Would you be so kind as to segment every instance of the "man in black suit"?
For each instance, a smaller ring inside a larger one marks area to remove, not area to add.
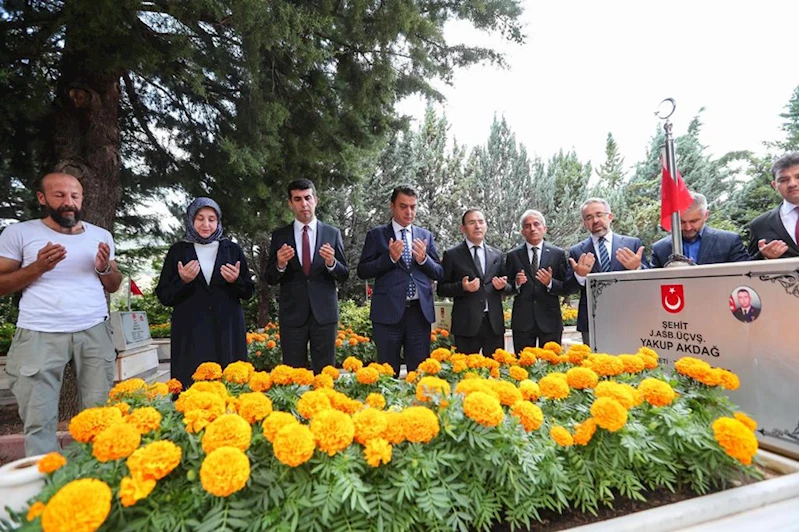
[[[737,294],[738,304],[737,308],[733,312],[733,316],[740,321],[746,323],[755,321],[759,317],[761,310],[760,308],[752,305],[752,300],[750,292],[747,289],[743,288],[738,290]]]
[[[339,314],[336,282],[344,282],[348,278],[349,270],[344,255],[342,238],[339,229],[321,222],[315,216],[315,210],[318,200],[314,184],[309,179],[297,179],[288,184],[288,204],[296,219],[290,224],[278,229],[272,234],[266,276],[267,283],[271,285],[280,284],[279,311],[280,337],[284,363],[294,367],[308,367],[308,343],[310,342],[311,366],[315,373],[319,373],[326,365],[335,365],[335,344]]]
[[[750,242],[749,251],[753,259],[769,259],[799,257],[799,152],[792,152],[781,157],[773,164],[771,171],[773,178],[771,185],[783,197],[783,202],[777,207],[755,218],[750,225]]]
[[[527,242],[507,253],[506,262],[507,277],[513,279],[513,287],[516,294],[513,305],[511,326],[513,335],[514,349],[518,352],[529,346],[541,346],[550,341],[561,343],[563,327],[559,296],[565,294],[565,280],[567,268],[565,250],[543,241],[547,229],[545,218],[538,210],[526,210],[520,218],[521,232]]]
[[[443,277],[436,290],[439,296],[454,298],[451,332],[455,335],[455,345],[458,351],[464,353],[478,353],[481,349],[484,356],[490,356],[495,350],[503,347],[504,323],[502,304],[502,296],[508,288],[502,252],[486,244],[484,240],[487,226],[483,213],[476,209],[468,209],[462,217],[461,231],[465,237],[465,241],[445,251],[442,259]]]
[[[707,200],[701,193],[692,192],[693,203],[681,214],[681,232],[683,247],[683,254],[698,265],[736,262],[749,260],[749,255],[743,245],[741,237],[736,233],[713,228],[705,224],[709,215]],[[672,253],[672,236],[668,235],[655,243],[652,248],[651,268],[664,268]]]
[[[570,248],[569,266],[566,279],[567,289],[570,293],[579,291],[581,295],[579,305],[577,328],[582,334],[583,342],[588,346],[590,337],[586,288],[586,276],[590,273],[643,269],[648,268],[649,262],[644,255],[644,248],[639,238],[613,233],[610,228],[613,218],[610,205],[604,198],[588,198],[580,206],[580,215],[584,225],[591,234],[589,238]]]

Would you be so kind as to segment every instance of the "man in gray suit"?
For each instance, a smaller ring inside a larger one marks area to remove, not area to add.
[[[744,247],[740,235],[732,232],[713,228],[706,224],[709,214],[706,197],[700,193],[692,192],[693,202],[681,216],[681,231],[684,255],[698,265],[736,262],[749,260],[749,254]],[[651,268],[663,268],[672,253],[672,236],[669,235],[656,242],[652,248]]]

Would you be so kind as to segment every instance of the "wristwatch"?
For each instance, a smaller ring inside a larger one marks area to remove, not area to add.
[[[95,270],[98,275],[103,276],[108,275],[113,272],[112,271],[110,260],[107,264],[106,268],[102,271],[97,270],[95,266]]]

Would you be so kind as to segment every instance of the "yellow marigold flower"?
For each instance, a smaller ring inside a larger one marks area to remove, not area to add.
[[[531,380],[527,379],[519,383],[518,387],[523,399],[527,401],[537,401],[540,395],[540,390],[538,384]]]
[[[356,413],[352,416],[355,431],[354,436],[355,441],[365,446],[369,440],[381,437],[386,430],[388,421],[385,412],[371,408],[368,408]]]
[[[236,361],[227,365],[222,374],[222,378],[227,382],[230,382],[238,384],[244,384],[248,382],[251,375],[254,371],[254,367],[251,363],[243,361]]]
[[[273,442],[279,430],[288,425],[295,424],[299,424],[299,420],[290,413],[278,411],[274,411],[266,417],[262,425],[262,433],[268,441]]]
[[[384,433],[380,436],[393,445],[397,445],[405,441],[404,416],[401,412],[391,411],[387,411],[385,414],[387,424]]]
[[[478,354],[468,354],[466,361],[469,368],[479,368],[484,367],[487,359],[483,356]]]
[[[202,463],[200,470],[200,478],[203,488],[208,492],[217,497],[226,497],[244,488],[250,476],[250,463],[248,458],[242,450],[234,447],[220,447],[206,456]]]
[[[441,347],[433,350],[430,354],[430,358],[434,359],[440,362],[444,362],[449,360],[451,358],[452,354],[450,350],[446,348]]]
[[[212,362],[204,362],[199,365],[192,376],[193,381],[214,380],[218,380],[222,378],[222,368],[218,363]]]
[[[271,399],[262,393],[258,392],[252,392],[248,393],[243,393],[238,397],[237,412],[244,420],[251,424],[261,421],[272,413],[273,407]]]
[[[334,388],[334,382],[333,378],[329,375],[321,373],[314,377],[313,386],[314,389],[325,388]]]
[[[734,418],[742,423],[754,432],[757,427],[757,422],[753,419],[748,416],[744,413],[740,412],[734,412]]]
[[[594,402],[590,410],[592,416],[595,420],[597,425],[606,430],[613,432],[620,430],[627,423],[627,411],[616,399],[609,397],[599,397]]]
[[[204,428],[209,423],[218,417],[224,414],[226,410],[226,404],[224,399],[218,395],[210,392],[187,392],[182,393],[175,405],[176,410],[185,412],[183,421],[189,432],[198,432]]]
[[[37,465],[39,472],[46,474],[52,473],[64,466],[67,462],[66,458],[58,452],[52,452],[47,454],[38,461]]]
[[[720,385],[727,390],[732,391],[738,389],[740,385],[740,381],[738,376],[734,373],[724,369],[717,369]]]
[[[342,364],[343,369],[354,373],[363,367],[363,362],[360,360],[352,356],[346,358]]]
[[[186,392],[204,392],[213,393],[224,399],[228,398],[229,396],[227,389],[223,383],[218,381],[201,381],[193,384]]]
[[[638,349],[638,353],[644,356],[655,358],[657,360],[659,357],[656,351],[655,351],[650,348],[645,347],[641,347]]]
[[[85,478],[71,481],[60,489],[48,502],[42,515],[41,524],[44,532],[62,532],[93,531],[98,529],[105,521],[110,512],[112,495],[111,489],[105,482],[92,478]]]
[[[152,400],[159,396],[164,397],[170,394],[169,389],[166,383],[159,382],[155,382],[148,387],[146,391],[146,398]]]
[[[633,400],[633,407],[639,406],[645,401],[644,396],[642,392],[636,388],[629,384],[625,383],[621,383],[620,385],[629,392]]]
[[[380,373],[391,377],[393,377],[395,374],[394,368],[388,363],[386,362],[381,365],[383,369]]]
[[[291,467],[296,467],[308,461],[312,457],[316,447],[313,434],[307,426],[299,423],[285,425],[279,430],[275,436],[273,444],[273,450],[276,458],[282,463]]]
[[[669,384],[658,379],[652,378],[646,378],[641,381],[638,386],[638,390],[642,393],[645,400],[653,406],[667,406],[672,403],[676,396],[675,392]]]
[[[372,467],[378,467],[380,463],[387,464],[391,461],[392,455],[392,447],[389,442],[382,438],[373,438],[367,442],[364,448],[364,453],[367,463]]]
[[[531,351],[526,348],[520,353],[518,363],[520,366],[527,367],[532,365],[537,361],[535,354]]]
[[[705,361],[691,357],[683,357],[675,362],[675,369],[681,374],[687,376],[708,386],[718,386],[721,382],[721,371],[713,368]]]
[[[499,399],[499,392],[492,386],[491,381],[477,377],[475,378],[465,378],[456,384],[455,393],[461,394],[467,396],[472,393],[478,391],[489,394],[498,399]]]
[[[378,393],[370,393],[365,400],[366,404],[372,408],[380,410],[384,409],[386,405],[386,399],[382,394]]]
[[[572,348],[576,346],[572,346],[565,355],[570,363],[578,366],[582,364],[586,357],[587,353],[581,350],[576,350]]]
[[[541,408],[528,401],[518,401],[510,410],[511,415],[518,418],[525,431],[530,432],[539,428],[543,422],[544,417]]]
[[[208,425],[202,438],[202,446],[204,451],[208,454],[222,447],[234,447],[242,451],[246,451],[250,447],[252,436],[252,429],[249,423],[243,418],[236,414],[225,414],[216,419]]]
[[[27,515],[27,521],[30,522],[34,520],[41,515],[44,511],[46,507],[44,503],[40,501],[36,501],[29,509]]]
[[[407,373],[405,380],[407,383],[411,384],[415,383],[418,377],[418,373],[415,371],[411,371]]]
[[[405,440],[416,443],[427,443],[437,436],[440,430],[440,425],[437,415],[431,410],[425,407],[417,406],[419,407],[410,407],[402,411],[404,432]]]
[[[491,355],[493,359],[501,364],[516,364],[517,360],[516,356],[512,353],[503,349],[499,348]]]
[[[713,422],[712,427],[715,439],[728,455],[746,465],[751,465],[752,458],[758,449],[758,443],[752,430],[745,424],[737,419],[726,417],[722,417]]]
[[[312,370],[305,368],[293,368],[292,375],[292,383],[302,386],[308,386],[313,384],[314,379],[314,375]]]
[[[257,371],[252,373],[249,380],[248,385],[250,389],[254,392],[263,392],[267,391],[271,388],[272,384],[272,379],[270,374],[266,372],[262,371]]]
[[[641,359],[644,364],[645,369],[653,369],[657,368],[658,364],[658,359],[655,357],[649,356],[639,351],[635,356],[637,356]]]
[[[152,479],[140,479],[129,477],[124,477],[121,481],[118,496],[123,507],[130,507],[140,500],[147,498],[156,486],[156,481]]]
[[[479,424],[488,427],[494,427],[501,423],[505,417],[499,400],[483,392],[474,392],[466,396],[463,402],[463,410],[465,415]]]
[[[173,394],[177,394],[181,392],[183,388],[182,383],[178,380],[174,378],[170,378],[166,384],[169,392]]]
[[[338,369],[333,366],[329,365],[323,368],[322,373],[323,374],[330,376],[334,381],[338,379],[340,375],[340,373]]]
[[[589,346],[585,344],[574,344],[569,347],[569,351],[580,353],[587,356],[587,355],[591,353],[591,351],[590,346]]]
[[[75,441],[83,443],[89,443],[93,441],[100,432],[113,425],[123,422],[122,414],[119,409],[112,407],[95,407],[84,410],[71,419],[69,426],[69,431]]]
[[[490,376],[495,379],[500,379],[501,375],[499,368],[491,368],[489,372]]]
[[[618,375],[624,372],[624,363],[618,358],[614,356],[606,354],[596,354],[592,360],[591,358],[591,369],[595,371],[600,376],[613,376]]]
[[[292,384],[293,380],[293,368],[286,365],[280,364],[273,369],[271,373],[271,380],[274,385],[287,385]]]
[[[556,442],[560,446],[565,447],[569,447],[573,445],[574,441],[572,436],[567,429],[561,426],[556,425],[551,428],[549,433],[552,440]]]
[[[131,410],[131,406],[127,403],[123,402],[119,402],[112,405],[113,407],[118,409],[122,413],[123,417],[127,416]]]
[[[513,379],[517,381],[522,381],[528,378],[529,374],[526,370],[519,366],[511,366],[509,369],[509,376]]]
[[[568,370],[566,373],[567,382],[570,387],[577,389],[581,389],[594,388],[598,382],[598,376],[592,369],[581,367],[575,367]]]
[[[495,391],[501,404],[507,406],[511,406],[524,398],[518,388],[512,383],[508,381],[496,380],[491,381],[486,381],[488,385]]]
[[[340,411],[339,410],[323,410],[313,417],[310,424],[310,429],[313,434],[317,446],[322,452],[326,452],[331,456],[344,449],[352,443],[355,433],[355,427],[352,418],[348,415]]]
[[[446,381],[437,377],[430,376],[426,376],[419,379],[416,388],[416,399],[422,402],[429,402],[434,396],[438,396],[440,398],[447,396],[451,393],[451,389],[449,383]],[[442,406],[446,406],[443,400],[442,402]]]
[[[635,405],[636,399],[628,388],[618,383],[611,381],[604,381],[595,386],[594,395],[599,398],[602,397],[607,397],[612,398],[619,402],[627,411]]]
[[[422,373],[433,375],[437,375],[441,370],[441,363],[437,360],[432,358],[428,358],[419,364],[417,370]]]
[[[583,446],[587,445],[591,440],[596,431],[597,423],[593,418],[589,418],[582,423],[576,425],[575,427],[573,439],[575,444]]]
[[[624,372],[631,373],[633,374],[642,372],[646,368],[644,361],[638,356],[630,354],[622,354],[617,357],[623,364],[624,368]]]
[[[147,480],[159,480],[163,478],[176,468],[180,462],[182,454],[181,448],[172,442],[167,440],[159,440],[146,445],[138,449],[128,458],[126,463],[133,478]]]
[[[544,346],[543,347],[544,350],[548,350],[553,352],[557,355],[559,355],[560,354],[562,349],[560,344],[556,342],[546,342]]]
[[[310,420],[318,413],[332,408],[331,402],[328,396],[320,390],[314,390],[303,393],[296,404],[296,411],[304,418]]]
[[[548,398],[557,400],[567,398],[570,393],[570,389],[566,380],[557,376],[547,375],[540,379],[538,383],[541,395]]]
[[[365,384],[374,384],[379,380],[380,374],[379,372],[372,368],[367,367],[359,369],[355,372],[356,379],[358,383]]]
[[[464,374],[462,378],[463,380],[474,379],[481,379],[481,376],[477,373],[473,371],[469,371]]]
[[[467,371],[468,367],[468,366],[465,360],[459,360],[452,363],[452,371],[455,373],[461,373]]]
[[[109,392],[109,398],[113,400],[120,399],[129,394],[134,394],[138,392],[144,392],[147,387],[146,383],[143,379],[137,378],[133,378],[117,383]]]
[[[143,407],[134,410],[126,419],[126,422],[134,427],[142,434],[158,430],[161,426],[162,416],[159,411],[152,407]]]

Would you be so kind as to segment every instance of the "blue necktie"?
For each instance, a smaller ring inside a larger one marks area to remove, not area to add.
[[[402,253],[402,259],[406,265],[410,268],[411,262],[411,253],[410,248],[406,239],[407,229],[403,228],[401,231],[401,235],[403,242],[404,247]],[[416,287],[415,283],[411,277],[406,291],[407,299],[413,299],[416,294]]]
[[[610,259],[605,243],[606,241],[604,237],[600,237],[598,241],[599,252],[600,258],[600,262],[601,272],[610,272]]]

